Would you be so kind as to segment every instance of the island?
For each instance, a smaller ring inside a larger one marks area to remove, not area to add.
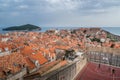
[[[28,31],[41,30],[41,28],[37,26],[29,24],[25,24],[27,25],[15,26],[10,27],[6,28],[1,29],[4,31]]]

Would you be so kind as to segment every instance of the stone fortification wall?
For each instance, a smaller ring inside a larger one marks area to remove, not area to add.
[[[102,52],[105,53],[112,53],[116,55],[120,55],[120,49],[108,48],[104,47],[100,48],[94,47],[89,47],[85,49],[89,52],[90,51]]]

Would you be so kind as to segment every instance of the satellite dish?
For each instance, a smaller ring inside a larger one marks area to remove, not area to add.
[[[101,42],[105,42],[105,39],[103,38],[100,39]]]
[[[38,60],[35,61],[35,66],[38,67],[40,65]]]

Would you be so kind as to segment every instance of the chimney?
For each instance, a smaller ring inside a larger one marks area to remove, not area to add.
[[[50,60],[51,62],[53,60],[51,55]]]
[[[2,50],[0,47],[0,52],[1,54]]]
[[[54,53],[54,60],[56,60],[56,55]]]
[[[48,54],[49,58],[50,56],[50,51]]]
[[[44,52],[43,54],[45,58],[46,54],[46,53]]]
[[[40,65],[38,60],[35,61],[35,66],[37,67],[41,66]]]

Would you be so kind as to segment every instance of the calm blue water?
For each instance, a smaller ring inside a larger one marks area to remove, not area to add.
[[[9,31],[2,31],[1,27],[0,29],[0,34],[7,33]]]
[[[63,29],[67,29],[67,30],[79,28],[80,27],[42,27],[42,30],[39,32],[45,32],[46,30],[53,29],[58,29],[59,30]],[[11,31],[2,31],[2,28],[0,28],[0,33],[6,33]]]
[[[103,29],[112,33],[118,35],[120,35],[120,27],[103,27]]]
[[[117,35],[120,35],[120,27],[102,27],[102,29],[103,29]],[[42,30],[39,32],[45,32],[46,30],[53,29],[59,29],[57,30],[64,29],[76,29],[81,27],[42,27]],[[2,31],[2,28],[0,28],[0,33],[5,33],[9,31]]]

